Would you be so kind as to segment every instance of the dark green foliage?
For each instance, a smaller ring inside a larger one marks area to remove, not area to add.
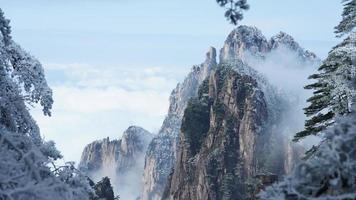
[[[213,190],[217,192],[219,192],[219,187],[218,180],[219,172],[223,171],[222,170],[221,167],[220,163],[221,165],[220,159],[222,158],[221,151],[217,148],[218,149],[214,149],[210,154],[208,158],[207,171],[207,182],[212,189]]]
[[[343,35],[352,31],[356,25],[356,0],[343,0],[344,5],[344,9],[342,15],[342,20],[339,24],[339,25],[335,27],[336,31],[334,32],[337,33],[339,37]]]
[[[209,80],[207,77],[202,83],[199,88],[198,93],[198,98],[193,98],[188,102],[187,107],[184,113],[184,116],[182,121],[181,130],[185,135],[190,146],[191,153],[194,155],[198,152],[201,146],[202,140],[207,134],[209,130],[210,126],[210,109],[209,88]]]
[[[243,15],[242,12],[249,9],[249,5],[247,4],[247,0],[216,0],[218,4],[226,9],[225,16],[230,23],[237,25],[239,21],[243,19]]]
[[[229,73],[235,73],[232,69],[232,67],[228,65],[220,65],[216,72],[216,77],[218,77],[217,84],[218,93],[222,91],[225,87],[226,81],[227,76],[228,78]]]
[[[185,137],[190,146],[190,150],[192,154],[193,155],[197,154],[201,146],[202,140],[206,135],[209,129],[210,125],[210,112],[209,105],[195,98],[194,98],[189,101],[186,110],[185,108],[184,116],[182,122],[181,131],[184,133]]]
[[[238,125],[238,118],[226,110],[225,111],[223,122],[222,120],[224,134],[224,138],[223,143],[224,143],[223,156],[223,164],[225,167],[224,175],[222,177],[222,184],[220,190],[221,195],[221,199],[225,199],[229,200],[234,199],[245,199],[246,193],[246,185],[245,180],[242,175],[243,173],[243,161],[239,152],[240,146],[236,128]]]
[[[224,122],[225,126],[224,127],[224,144],[225,142],[224,148],[225,146],[223,153],[224,153],[225,163],[224,165],[233,172],[236,165],[236,163],[238,163],[242,162],[242,160],[238,158],[236,158],[239,153],[240,146],[236,128],[237,127],[238,119],[232,115],[233,114],[227,113]]]
[[[224,104],[220,102],[216,102],[216,104],[215,102],[212,108],[215,115],[217,124],[221,124],[221,123],[223,120],[225,116],[225,106]]]
[[[198,98],[202,100],[205,100],[207,103],[209,99],[208,100],[209,88],[209,80],[207,77],[202,83],[199,88],[198,93]]]

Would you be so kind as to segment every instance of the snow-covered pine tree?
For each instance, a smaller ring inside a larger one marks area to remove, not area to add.
[[[342,20],[339,24],[339,25],[335,27],[335,33],[339,35],[337,36],[342,36],[347,33],[349,33],[353,30],[356,25],[356,0],[344,0],[342,1],[344,4],[344,9],[342,15]]]
[[[287,177],[284,181],[267,188],[265,191],[260,194],[261,200],[305,200],[309,199],[318,200],[352,200],[356,199],[356,114],[355,109],[350,115],[338,118],[336,125],[329,128],[325,135],[327,139],[326,142],[321,144],[314,157],[304,161],[295,168],[292,174]]]
[[[42,139],[37,125],[28,110],[28,105],[38,103],[42,106],[45,115],[50,115],[53,101],[51,89],[47,85],[42,66],[37,60],[26,52],[18,45],[13,41],[10,35],[11,31],[8,20],[4,17],[4,14],[0,8],[0,159],[0,200],[75,200],[79,199],[83,200],[88,199],[92,191],[86,178],[70,164],[59,168],[48,166],[55,160],[61,158],[60,152],[56,149],[53,142],[46,142]]]
[[[305,130],[296,134],[295,139],[297,141],[302,138],[311,134],[315,135],[319,133],[331,124],[336,114],[342,115],[350,113],[351,100],[355,93],[355,88],[351,86],[352,79],[355,77],[356,73],[355,59],[356,53],[356,33],[351,33],[342,43],[333,48],[333,49],[329,54],[327,58],[319,68],[319,73],[311,75],[309,78],[317,80],[318,81],[305,87],[305,88],[314,90],[314,95],[307,100],[310,104],[305,110],[305,114],[310,117],[305,124]]]
[[[314,90],[313,94],[314,95],[307,100],[310,104],[307,108],[304,109],[308,118],[305,123],[305,129],[294,136],[294,141],[298,141],[303,138],[310,135],[317,135],[334,123],[334,120],[337,115],[346,115],[350,113],[351,100],[355,94],[355,87],[353,87],[351,83],[356,75],[356,34],[354,30],[356,22],[356,10],[355,6],[356,0],[346,1],[343,15],[343,19],[336,28],[337,33],[347,36],[346,37],[343,42],[334,47],[329,53],[327,58],[318,69],[318,73],[310,76],[309,78],[315,80],[315,83],[305,86],[305,88]],[[316,148],[314,148],[309,152],[314,152]]]

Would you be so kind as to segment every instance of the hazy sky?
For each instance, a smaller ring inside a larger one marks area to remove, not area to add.
[[[64,0],[0,0],[0,6],[11,21],[13,39],[41,61],[45,68],[48,81],[54,92],[53,118],[42,117],[37,110],[32,111],[45,138],[55,140],[59,149],[63,152],[65,159],[78,161],[84,145],[94,140],[106,137],[119,138],[124,130],[130,125],[139,125],[153,132],[158,130],[167,111],[169,93],[187,73],[192,65],[201,63],[209,46],[221,47],[227,35],[234,27],[224,20],[222,9],[218,7],[214,0]],[[251,8],[246,14],[242,24],[257,26],[268,38],[280,31],[288,32],[305,48],[314,52],[323,59],[331,47],[337,43],[333,33],[333,27],[340,21],[341,5],[339,0],[268,0],[249,0]]]

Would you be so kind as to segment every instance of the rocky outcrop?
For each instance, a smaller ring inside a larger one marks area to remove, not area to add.
[[[260,30],[255,27],[245,26],[241,26],[232,31],[228,36],[223,47],[220,52],[220,62],[224,61],[227,62],[231,62],[237,60],[245,61],[248,57],[252,56],[255,57],[259,57],[266,53],[270,51],[269,44],[267,40],[263,35]]]
[[[192,98],[188,103],[183,116],[178,142],[176,161],[171,173],[162,198],[176,200],[184,199],[197,200],[219,199],[229,200],[254,199],[256,192],[263,188],[260,184],[268,185],[290,171],[300,157],[302,151],[300,147],[291,144],[285,132],[291,132],[284,120],[290,116],[289,110],[293,106],[292,102],[273,86],[251,66],[254,60],[262,61],[274,52],[287,49],[303,62],[317,62],[315,55],[301,48],[289,35],[282,33],[275,36],[269,41],[255,27],[240,26],[229,35],[220,53],[220,62],[218,66],[200,86],[197,98]]]
[[[120,195],[124,194],[129,196],[133,199],[139,196],[142,187],[141,176],[143,172],[144,158],[149,142],[153,139],[153,135],[142,128],[135,126],[130,126],[123,134],[122,138],[118,140],[111,140],[108,138],[98,141],[96,141],[86,146],[83,152],[79,166],[80,169],[88,174],[90,178],[96,181],[100,180],[102,177],[106,176],[110,178],[114,186],[115,192],[119,192]],[[129,191],[127,186],[130,186]]]
[[[206,56],[205,62],[200,65],[193,67],[191,71],[182,83],[177,85],[177,86],[172,92],[170,98],[170,105],[168,113],[158,134],[152,141],[149,146],[146,154],[143,180],[144,184],[142,195],[142,200],[160,200],[169,175],[176,159],[176,146],[182,119],[188,100],[193,97],[197,96],[199,86],[203,81],[217,65],[216,58],[216,51],[214,48],[210,48]]]
[[[89,179],[89,183],[92,188],[94,191],[96,196],[91,198],[90,200],[118,200],[118,198],[115,198],[112,186],[111,185],[110,179],[108,177],[104,177],[102,180],[95,184],[92,180]]]
[[[193,200],[216,199],[246,199],[248,195],[248,182],[258,173],[265,171],[270,171],[265,162],[267,156],[270,152],[268,142],[273,129],[269,126],[270,120],[265,97],[256,80],[251,76],[240,74],[230,67],[220,67],[201,85],[198,98],[190,101],[184,115],[181,129],[179,147],[176,164],[170,182],[167,187],[164,199],[189,199]],[[285,160],[282,156],[278,159]]]

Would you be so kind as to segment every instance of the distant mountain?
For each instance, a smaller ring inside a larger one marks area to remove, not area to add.
[[[110,140],[108,137],[102,140],[91,142],[93,143],[87,145],[83,151],[80,163],[79,168],[87,173],[90,177],[96,181],[99,181],[102,177],[107,176],[111,179],[115,192],[119,192],[120,196],[124,197],[125,196],[129,198],[134,199],[139,196],[139,194],[142,189],[142,177],[145,153],[149,143],[152,139],[153,135],[141,127],[130,126],[123,134],[122,138],[118,140]]]

